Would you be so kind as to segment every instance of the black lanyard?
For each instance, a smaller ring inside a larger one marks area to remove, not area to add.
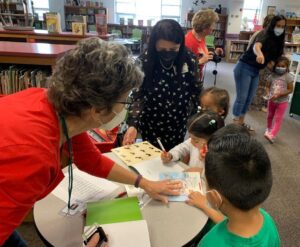
[[[68,162],[68,173],[69,177],[68,190],[68,209],[72,208],[71,207],[71,197],[73,186],[73,171],[72,167],[73,161],[73,154],[71,141],[69,137],[68,131],[65,119],[62,115],[59,115],[62,124],[63,132],[66,138],[68,150],[69,157]]]

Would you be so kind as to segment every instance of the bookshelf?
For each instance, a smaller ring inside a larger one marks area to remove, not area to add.
[[[289,42],[292,42],[292,37],[293,31],[294,31],[296,27],[300,28],[300,18],[288,18],[287,20],[286,35],[285,40]]]
[[[56,62],[57,58],[61,56],[69,50],[75,47],[74,45],[65,45],[33,43],[9,42],[0,42],[0,95],[2,95],[14,93],[30,87],[46,87],[46,79],[50,74],[52,69]]]
[[[106,20],[106,24],[107,22],[107,8],[103,7],[99,7],[91,6],[87,7],[81,6],[76,6],[66,5],[64,6],[65,20],[65,27],[66,31],[72,31],[72,22],[82,22],[79,20],[83,18],[81,17],[85,17],[87,25],[87,30],[90,31],[96,31],[96,15],[101,15],[105,16]]]
[[[226,57],[227,58],[226,61],[228,62],[235,63],[240,57],[244,51],[246,51],[249,41],[250,40],[229,40],[228,45]],[[300,43],[294,43],[286,42],[285,44],[284,51],[285,55],[290,56],[294,53],[299,53],[300,51]]]

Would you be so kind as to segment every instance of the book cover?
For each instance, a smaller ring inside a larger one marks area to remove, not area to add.
[[[83,35],[81,36],[85,35],[86,31],[86,24],[84,23],[76,22],[72,22],[72,33],[78,35]]]
[[[98,13],[100,14],[95,14],[95,17],[96,29],[99,35],[106,35],[107,33],[107,15],[103,13]]]
[[[58,33],[62,31],[61,28],[61,21],[60,14],[55,12],[48,12],[50,13],[46,13],[46,23],[47,29],[49,33]]]
[[[142,215],[139,206],[138,197],[129,197],[127,198],[121,198],[117,199],[94,202],[87,203],[87,209],[86,224],[87,226],[91,225],[95,223],[102,224],[108,224],[120,222],[134,221],[138,220],[142,220]]]

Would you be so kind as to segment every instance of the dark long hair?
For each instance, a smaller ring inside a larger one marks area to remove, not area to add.
[[[145,88],[151,88],[152,84],[153,76],[155,67],[159,64],[159,58],[158,54],[156,50],[156,45],[157,41],[161,39],[173,42],[180,45],[179,52],[174,62],[176,69],[177,75],[181,75],[182,66],[186,60],[187,52],[185,46],[185,38],[184,33],[179,23],[174,20],[170,19],[163,19],[158,22],[153,28],[150,35],[147,53],[145,59],[147,59],[147,63],[144,64],[143,68],[145,75],[143,86]]]
[[[273,17],[270,23],[265,30],[266,40],[267,41],[266,44],[267,44],[264,48],[267,52],[267,50],[274,56],[272,59],[272,60],[276,60],[282,55],[284,50],[285,36],[285,29],[284,31],[280,36],[276,36],[274,33],[274,29],[276,25],[277,22],[283,20],[287,21],[285,17],[282,15],[278,15]]]

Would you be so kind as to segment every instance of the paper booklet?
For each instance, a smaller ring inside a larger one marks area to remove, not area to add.
[[[149,236],[149,230],[148,232],[147,222],[144,220],[138,220],[140,221],[120,222],[122,223],[105,224],[101,225],[101,226],[108,237],[108,243],[109,247],[142,247],[140,246],[147,247],[151,247]],[[85,227],[85,231],[86,229],[88,227]]]
[[[130,145],[112,149],[111,151],[117,156],[127,165],[134,165],[143,161],[155,158],[155,157],[159,157],[161,153],[161,150],[157,148],[145,140],[144,142],[142,142]]]
[[[169,201],[186,201],[188,198],[189,193],[192,191],[197,191],[202,193],[203,195],[203,188],[199,172],[162,172],[164,173],[160,173],[160,178],[161,180],[168,179],[175,180],[179,180],[183,183],[183,187],[179,196],[170,196],[168,197]]]
[[[136,197],[130,197],[126,198],[122,198],[95,202],[91,202],[87,203],[86,226],[90,226],[96,223],[100,225],[108,236],[108,242],[110,247],[117,247],[121,246],[126,247],[137,247],[141,246],[146,247],[151,247],[150,242],[148,229],[146,221],[143,219],[139,205],[138,198]]]
[[[106,198],[113,198],[118,195],[118,192],[120,188],[117,184],[102,178],[96,177],[83,172],[76,168],[73,168],[73,183],[72,200],[78,200],[83,202],[90,201],[95,201]],[[68,172],[65,172],[65,178],[61,182],[52,192],[56,196],[62,200],[68,203],[68,178],[69,180]]]
[[[156,181],[160,180],[160,174],[162,173],[175,172],[182,172],[184,169],[176,162],[172,162],[168,164],[163,164],[160,157],[157,157],[150,160],[143,161],[134,165],[128,167],[137,173],[150,180]]]

